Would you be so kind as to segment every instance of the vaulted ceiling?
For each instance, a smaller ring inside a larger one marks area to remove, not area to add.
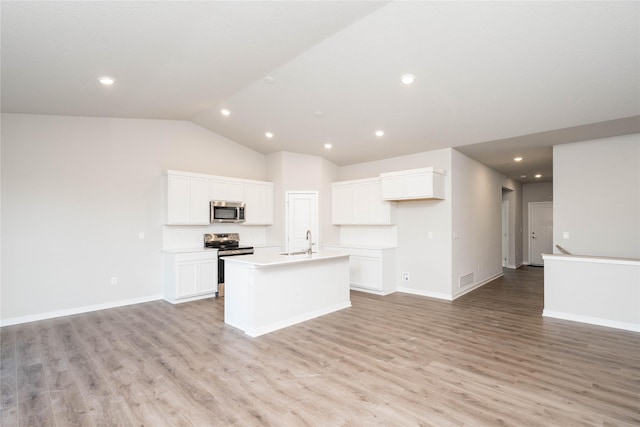
[[[551,146],[558,143],[640,132],[640,2],[381,2],[323,1],[109,2],[39,2],[5,1],[1,2],[1,54],[2,112],[17,113],[188,120],[265,154],[283,150],[322,156],[339,165],[350,164],[447,147],[455,148],[522,182],[531,182],[532,173],[541,173],[544,181],[551,179]],[[98,76],[113,76],[117,82],[108,88],[97,83]],[[412,85],[403,85],[399,77],[408,73],[417,77]],[[516,165],[511,159],[519,154],[525,159]],[[375,130],[385,130],[381,138],[374,134]]]

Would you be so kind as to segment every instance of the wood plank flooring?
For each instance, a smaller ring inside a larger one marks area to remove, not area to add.
[[[640,334],[540,317],[543,306],[542,268],[524,268],[516,271],[506,270],[503,277],[453,302],[449,302],[399,293],[381,297],[352,291],[353,307],[254,339],[223,323],[223,299],[206,300],[174,306],[161,301],[2,328],[0,332],[0,373],[2,426],[389,426],[640,426]]]

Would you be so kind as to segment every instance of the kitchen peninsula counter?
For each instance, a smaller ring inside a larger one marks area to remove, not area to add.
[[[331,251],[320,251],[319,253],[287,255],[273,254],[257,254],[225,258],[225,323],[238,328],[250,336],[255,337],[351,306],[349,288],[349,255]]]

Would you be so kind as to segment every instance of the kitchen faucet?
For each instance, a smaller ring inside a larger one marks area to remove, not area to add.
[[[311,255],[312,253],[312,237],[311,232],[312,231],[308,230],[306,232],[306,240],[308,240],[309,244],[308,243],[308,248],[306,252],[307,254]]]

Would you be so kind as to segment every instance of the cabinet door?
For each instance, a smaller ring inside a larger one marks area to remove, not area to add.
[[[371,188],[370,183],[360,183],[358,184],[354,184],[353,189],[353,200],[352,204],[353,208],[353,224],[368,224],[372,223],[372,211],[371,213],[372,203]]]
[[[217,259],[213,260],[204,260],[198,262],[198,272],[199,278],[197,285],[197,292],[213,292],[217,291]]]
[[[424,173],[412,174],[406,176],[404,197],[408,199],[417,198],[427,198],[432,196],[433,188],[432,173]]]
[[[199,267],[197,262],[178,262],[176,266],[177,270],[176,272],[177,276],[176,281],[176,298],[192,295],[196,293],[198,289],[198,275],[199,277],[198,267]]]
[[[210,199],[209,197],[210,183],[208,179],[200,178],[190,178],[190,224],[199,225],[207,225],[210,223],[209,212],[209,203]]]
[[[382,196],[382,182],[379,181],[369,183],[370,189],[370,201],[369,205],[370,215],[370,220],[372,224],[391,224],[391,202],[384,200]]]
[[[273,223],[273,186],[269,184],[256,184],[250,183],[245,185],[244,190],[244,200],[246,204],[246,225],[267,225]]]
[[[353,191],[353,185],[332,185],[332,223],[337,225],[342,224],[352,224],[354,221],[354,213],[353,208],[354,204]]]
[[[217,259],[209,259],[205,260],[176,262],[177,273],[176,292],[176,298],[182,298],[209,292],[215,292],[217,289]]]
[[[351,286],[379,291],[382,291],[381,280],[381,262],[380,258],[356,256],[352,255],[350,258],[350,280]]]
[[[404,176],[394,176],[392,177],[386,177],[382,178],[382,198],[386,200],[396,200],[404,198]]]
[[[211,200],[230,201],[235,201],[240,202],[244,201],[244,186],[242,182],[225,181],[217,180],[213,180],[211,183],[211,192],[210,190]]]
[[[167,218],[165,218],[165,224],[189,224],[190,218],[190,178],[181,176],[167,176],[167,193],[165,196],[167,205],[166,209],[167,213]]]

